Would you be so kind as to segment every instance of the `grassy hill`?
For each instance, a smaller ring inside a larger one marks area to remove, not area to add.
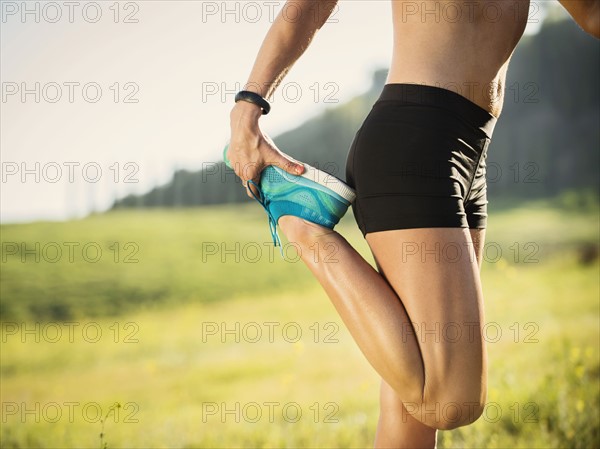
[[[299,287],[313,284],[312,276],[298,259],[293,245],[287,243],[284,248],[290,263],[286,263],[272,243],[264,211],[254,203],[230,206],[213,206],[193,209],[116,211],[64,223],[49,222],[2,226],[2,269],[0,275],[0,317],[5,320],[66,320],[83,317],[111,316],[142,308],[193,302],[203,304],[239,295],[266,295],[275,293],[292,282]],[[532,259],[562,255],[562,251],[576,251],[588,242],[597,242],[597,227],[593,227],[594,212],[581,212],[580,207],[593,207],[595,199],[590,197],[587,205],[579,198],[565,195],[552,204],[549,200],[525,203],[501,214],[491,216],[488,234],[488,260],[495,261],[499,256],[508,263],[521,263],[528,254]],[[367,256],[367,248],[349,212],[340,225],[339,230]],[[568,209],[569,220],[561,220]],[[535,210],[537,220],[529,215]]]

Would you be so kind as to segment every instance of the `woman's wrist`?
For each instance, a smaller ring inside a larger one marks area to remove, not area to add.
[[[263,114],[261,107],[253,103],[243,101],[239,101],[234,106],[231,111],[230,116],[232,123],[242,121],[246,122],[249,121],[254,122],[258,122],[258,120]]]

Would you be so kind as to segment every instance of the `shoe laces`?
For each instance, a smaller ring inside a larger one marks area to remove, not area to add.
[[[257,196],[252,189],[249,189],[252,195],[262,206],[265,210],[268,216],[269,222],[269,226],[274,245],[275,247],[279,246],[281,251],[282,257],[284,257],[283,250],[280,239],[277,232],[277,222],[271,212],[269,207],[270,203],[270,199],[265,195],[263,193],[259,186],[250,179],[247,183],[255,187],[258,194]]]

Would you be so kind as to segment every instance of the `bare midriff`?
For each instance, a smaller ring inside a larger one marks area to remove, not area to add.
[[[530,0],[488,0],[404,1],[392,0],[394,31],[393,57],[386,83],[406,83],[423,84],[450,90],[460,94],[498,118],[502,109],[507,68],[511,56],[526,27]]]

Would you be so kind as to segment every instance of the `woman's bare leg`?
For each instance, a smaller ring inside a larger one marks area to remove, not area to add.
[[[450,428],[472,422],[482,413],[486,397],[487,374],[486,365],[486,353],[481,331],[483,320],[483,300],[479,276],[479,268],[471,235],[467,228],[426,228],[388,231],[368,234],[366,238],[375,256],[381,272],[401,299],[408,314],[414,324],[414,329],[421,351],[425,375],[421,405],[405,399],[402,391],[398,389],[384,377],[399,394],[407,410],[416,412],[415,418],[426,424],[440,422]]]
[[[359,347],[373,367],[398,394],[414,418],[434,428],[449,429],[472,422],[481,414],[485,400],[485,354],[480,329],[483,320],[481,291],[471,238],[466,229],[456,228],[415,229],[379,232],[367,235],[367,240],[381,269],[381,275],[337,233],[293,216],[284,216],[278,221],[285,235],[300,248],[302,258],[325,289]],[[452,254],[439,253],[437,257],[427,251],[435,250],[436,242],[441,248],[453,244],[462,250],[461,256],[451,261]],[[315,245],[319,248],[336,248],[332,260],[330,251],[314,251]],[[454,334],[445,339],[444,331],[461,332],[460,339]]]
[[[425,448],[430,449],[436,447],[436,430],[422,423],[413,417],[405,407],[397,392],[382,379],[381,383],[380,406],[380,414],[377,432],[374,445],[375,448],[391,448],[408,449]],[[481,269],[481,263],[485,233],[485,229],[471,229],[470,233],[475,249],[479,269]]]
[[[380,375],[389,380],[398,391],[421,391],[423,384],[423,370],[420,349],[413,334],[402,331],[411,325],[403,305],[387,281],[340,235],[336,232],[291,216],[282,216],[279,221],[280,227],[287,237],[299,247],[302,259],[320,282],[361,350]]]
[[[416,419],[406,410],[397,392],[382,379],[380,397],[380,415],[374,444],[374,448],[379,449],[432,449],[436,447],[436,438],[437,430],[422,423]]]

